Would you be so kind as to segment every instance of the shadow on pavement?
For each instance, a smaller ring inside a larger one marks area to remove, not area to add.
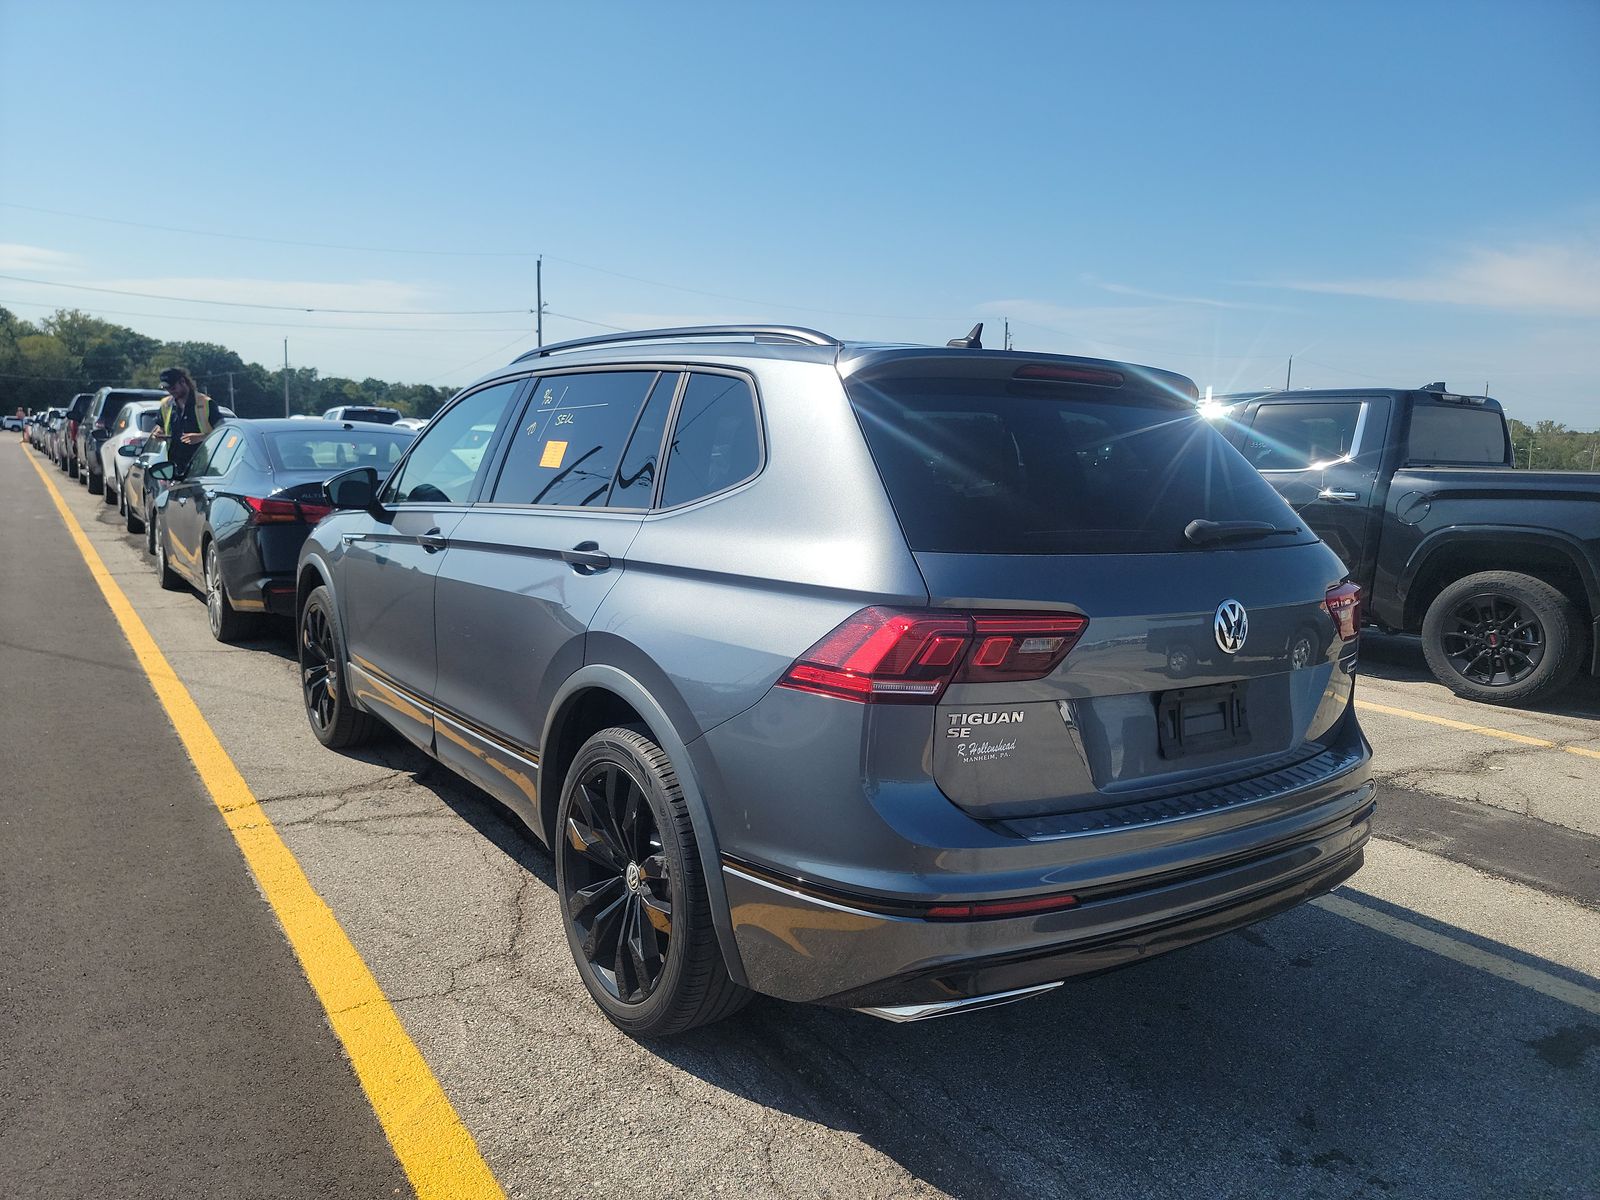
[[[1456,698],[1439,684],[1427,667],[1419,638],[1409,635],[1383,634],[1366,629],[1361,636],[1360,675],[1389,682],[1430,684],[1438,688],[1440,697],[1452,699],[1480,714],[1492,714],[1498,711],[1522,711],[1579,718],[1600,719],[1600,680],[1582,672],[1574,682],[1547,701],[1512,709]]]
[[[1600,1175],[1600,1021],[1589,1013],[1307,905],[1276,919],[1130,969],[1070,983],[1055,993],[1014,1006],[918,1024],[892,1025],[863,1015],[762,999],[729,1021],[644,1047],[662,1061],[765,1108],[853,1134],[928,1184],[956,1196],[1327,1197],[1590,1195]],[[553,860],[496,801],[430,763],[417,779],[523,870],[553,888]],[[1502,947],[1504,958],[1573,979],[1575,973]],[[1435,930],[1486,946],[1469,935],[1411,916]],[[588,1002],[574,970],[568,981],[574,1002]]]

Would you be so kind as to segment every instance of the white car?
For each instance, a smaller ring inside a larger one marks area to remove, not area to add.
[[[102,474],[105,484],[104,499],[107,504],[116,503],[122,492],[127,471],[133,456],[118,454],[121,447],[143,442],[156,427],[162,400],[134,400],[124,404],[114,421],[109,435],[100,447]]]

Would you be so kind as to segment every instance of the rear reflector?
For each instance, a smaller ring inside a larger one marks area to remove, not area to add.
[[[1073,907],[1078,903],[1076,895],[1064,894],[1013,900],[931,905],[924,914],[928,920],[981,919],[1035,914]]]
[[[1329,589],[1325,595],[1324,606],[1334,620],[1341,640],[1352,641],[1358,637],[1360,626],[1360,589],[1358,585],[1348,582]]]
[[[778,682],[778,686],[867,703],[936,703],[950,683],[1011,681],[1042,678],[1056,669],[1085,630],[1089,619],[1075,614],[1003,614],[953,612],[941,610],[898,610],[876,606],[855,613],[801,656]]]

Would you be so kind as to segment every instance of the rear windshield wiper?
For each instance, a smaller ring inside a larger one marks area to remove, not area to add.
[[[1202,519],[1194,519],[1185,527],[1184,534],[1188,541],[1197,545],[1205,545],[1226,541],[1251,540],[1277,535],[1291,535],[1300,533],[1300,527],[1281,528],[1269,522],[1244,520],[1219,522]]]

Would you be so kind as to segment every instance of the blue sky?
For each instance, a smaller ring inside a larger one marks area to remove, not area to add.
[[[545,255],[546,341],[617,327],[742,320],[806,324],[846,337],[941,343],[982,319],[991,346],[1008,318],[1018,347],[1131,359],[1181,371],[1218,390],[1283,384],[1291,353],[1295,386],[1488,385],[1515,416],[1600,428],[1600,4],[1582,0],[1490,4],[838,3],[787,4],[116,4],[0,0],[0,277],[0,303],[31,319],[74,306],[159,337],[224,342],[252,361],[315,366],[325,373],[457,385],[533,343],[534,255]]]

